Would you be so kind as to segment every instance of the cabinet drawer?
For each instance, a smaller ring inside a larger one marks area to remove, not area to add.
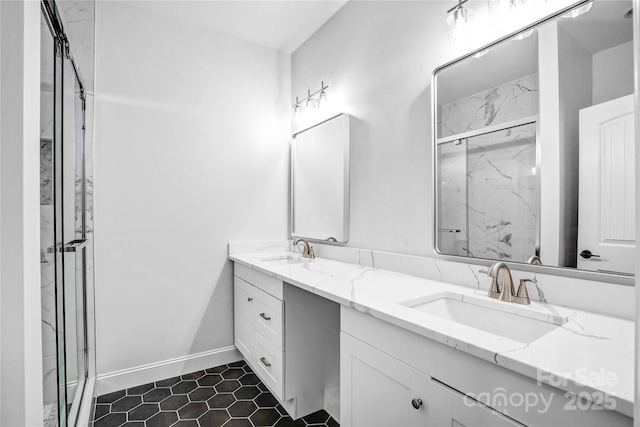
[[[277,279],[243,265],[236,262],[234,265],[234,275],[257,287],[258,288],[280,300],[283,300],[283,282]]]
[[[451,401],[451,426],[458,426],[489,427],[522,427],[525,425],[507,417],[500,412],[474,402],[470,399],[466,399],[460,394],[450,391]]]
[[[256,297],[254,315],[254,326],[257,331],[261,333],[264,339],[268,341],[270,345],[282,352],[283,350],[283,302],[261,290],[254,288]]]
[[[280,400],[284,400],[283,379],[283,366],[284,354],[281,350],[281,347],[276,347],[258,331],[255,331],[256,343],[256,348],[254,352],[254,366],[256,373],[260,378]]]

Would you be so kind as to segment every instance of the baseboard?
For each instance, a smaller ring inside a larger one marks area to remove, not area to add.
[[[333,387],[325,389],[324,396],[324,408],[326,412],[330,414],[339,424],[340,420],[340,385]]]
[[[222,348],[190,355],[131,368],[98,375],[96,379],[95,396],[99,396],[108,393],[184,374],[241,360],[242,356],[235,346],[231,346]]]

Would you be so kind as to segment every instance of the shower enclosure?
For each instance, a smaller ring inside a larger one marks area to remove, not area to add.
[[[41,285],[42,293],[44,398],[43,417],[45,426],[72,426],[76,424],[89,373],[88,366],[87,284],[89,280],[87,265],[92,257],[92,242],[87,220],[90,185],[85,171],[89,160],[86,150],[86,108],[87,94],[55,2],[42,0],[41,32],[40,189],[41,230]]]
[[[479,130],[476,135],[460,139],[454,137],[442,140],[437,147],[438,167],[437,171],[438,183],[438,224],[437,247],[440,253],[452,255],[510,261],[524,262],[532,255],[537,255],[539,246],[539,193],[536,138],[536,121],[525,123],[484,133]]]

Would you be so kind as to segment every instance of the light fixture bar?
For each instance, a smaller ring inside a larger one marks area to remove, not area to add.
[[[305,103],[306,101],[311,99],[322,92],[330,86],[325,86],[323,80],[321,83],[321,89],[314,92],[315,93],[310,93],[310,89],[308,89],[308,96],[298,101],[298,97],[296,97],[296,103],[292,105],[292,108],[294,108],[302,103]],[[469,0],[465,0],[463,1],[467,1]]]
[[[461,7],[461,6],[469,1],[470,0],[459,0],[458,4],[448,10],[447,11],[446,13],[448,14],[456,9]]]

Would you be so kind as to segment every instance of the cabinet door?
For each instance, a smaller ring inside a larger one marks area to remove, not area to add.
[[[235,344],[238,349],[248,361],[253,362],[252,356],[255,346],[255,340],[253,327],[254,319],[254,314],[256,310],[255,288],[243,280],[234,276],[234,338]]]
[[[434,384],[429,376],[370,346],[344,333],[341,333],[341,427],[385,427],[442,426],[447,425],[450,408],[450,396],[448,391]],[[418,407],[413,406],[414,401]]]

